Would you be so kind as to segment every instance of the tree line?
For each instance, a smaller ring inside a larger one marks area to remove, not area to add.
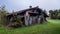
[[[52,19],[60,19],[60,9],[58,10],[49,10],[49,17]]]

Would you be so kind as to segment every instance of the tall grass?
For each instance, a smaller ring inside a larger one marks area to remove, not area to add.
[[[38,24],[30,26],[25,27],[15,28],[9,30],[4,28],[5,27],[0,26],[0,34],[60,34],[60,20],[47,20],[49,21],[43,24]]]

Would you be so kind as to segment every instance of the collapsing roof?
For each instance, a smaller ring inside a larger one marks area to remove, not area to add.
[[[32,12],[28,13],[31,15],[33,14],[34,15],[38,15],[42,13],[43,13],[45,17],[49,17],[48,16],[45,12],[41,11],[43,10],[38,7],[33,7],[35,8],[29,7],[31,8],[19,11],[12,13],[6,15],[6,16],[10,16],[14,14],[14,15],[18,14],[17,15],[21,14],[19,15],[23,15],[27,12],[25,11],[29,11],[32,10]],[[33,11],[35,10],[39,11],[37,12],[39,13],[34,13]]]

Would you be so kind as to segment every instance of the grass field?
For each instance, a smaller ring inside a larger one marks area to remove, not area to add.
[[[9,29],[5,29],[5,28],[0,26],[0,34],[60,34],[60,20],[47,20],[49,21],[43,24],[38,24],[26,27],[22,27],[13,29],[7,30]]]

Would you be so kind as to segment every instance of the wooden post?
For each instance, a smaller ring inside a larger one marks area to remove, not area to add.
[[[40,24],[41,20],[41,16],[39,16],[38,20],[38,24]]]
[[[32,25],[32,17],[30,15],[29,21],[29,25]]]
[[[24,14],[25,18],[25,25],[28,26],[29,24],[29,15],[27,11],[25,15]]]
[[[25,16],[25,25],[28,26],[29,24],[29,20],[28,22],[29,18],[28,16]]]

